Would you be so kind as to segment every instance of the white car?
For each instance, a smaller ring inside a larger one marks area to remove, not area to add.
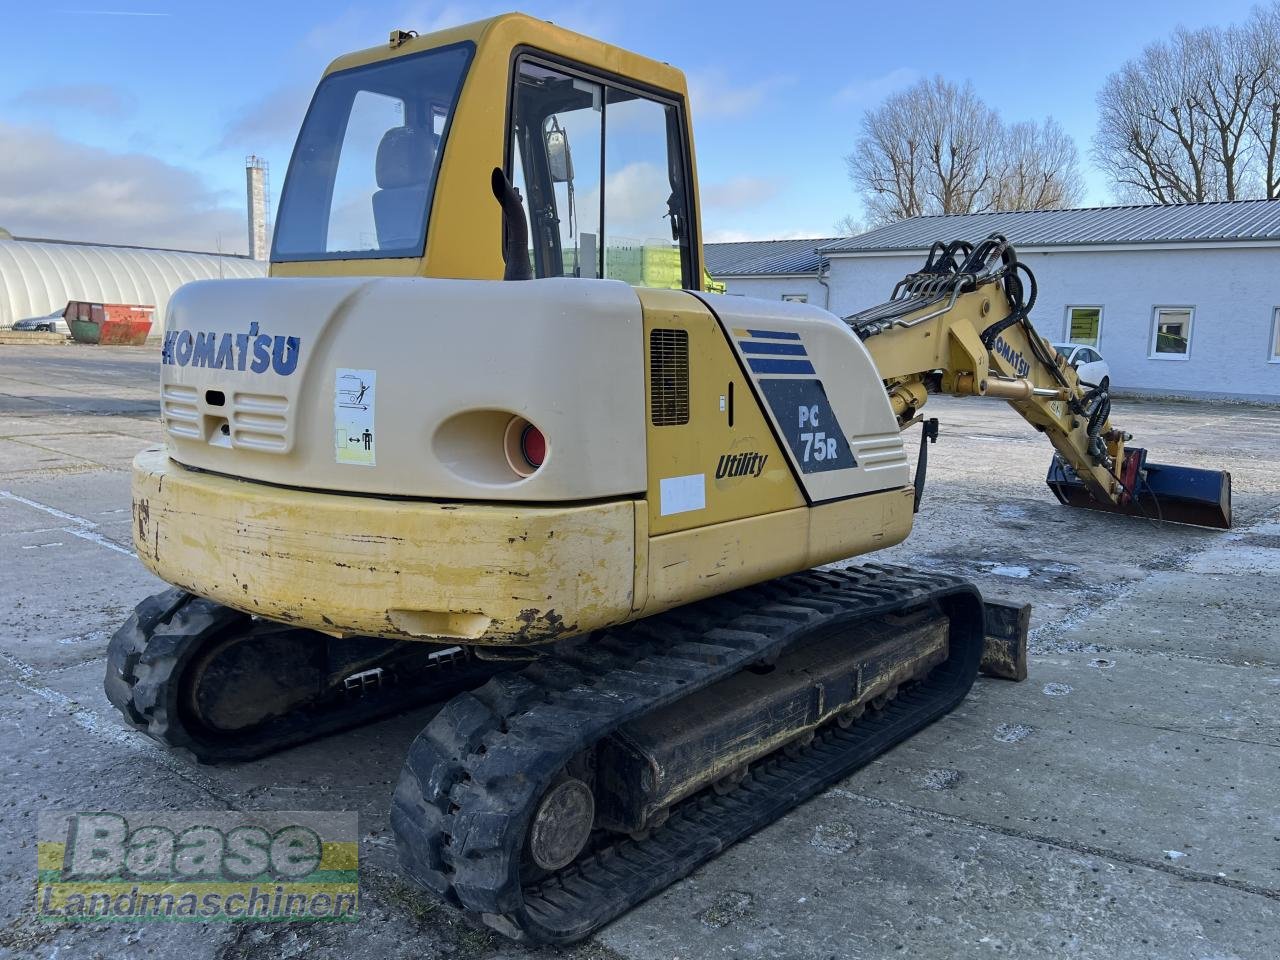
[[[1110,386],[1110,366],[1091,346],[1066,343],[1055,343],[1054,348],[1076,370],[1081,381],[1091,386],[1098,386],[1105,390]]]
[[[26,331],[49,332],[70,335],[69,326],[64,317],[65,307],[64,310],[55,312],[45,316],[21,319],[14,323],[12,329],[16,331]]]

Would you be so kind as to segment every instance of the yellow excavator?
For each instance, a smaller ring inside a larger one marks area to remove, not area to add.
[[[706,289],[688,90],[678,69],[514,13],[426,36],[395,30],[387,45],[341,57],[326,70],[303,122],[282,194],[269,278],[189,283],[173,297],[165,323],[161,371],[163,447],[141,452],[133,467],[134,536],[140,560],[174,588],[144,601],[111,640],[105,690],[129,723],[204,762],[247,759],[426,702],[438,710],[409,749],[390,816],[405,872],[428,892],[517,941],[566,944],[582,937],[955,707],[976,676],[991,618],[976,587],[954,576],[883,565],[822,568],[905,540],[923,495],[927,447],[937,427],[919,413],[931,393],[1005,400],[1055,447],[1048,485],[1063,503],[1165,520],[1230,526],[1229,475],[1151,463],[1110,420],[1107,391],[1084,384],[1029,323],[1035,284],[1006,237],[939,243],[882,305],[843,319],[809,305],[719,295]],[[923,433],[913,470],[903,432],[918,423]]]

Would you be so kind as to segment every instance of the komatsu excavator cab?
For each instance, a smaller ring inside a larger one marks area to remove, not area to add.
[[[869,353],[841,320],[811,306],[710,295],[697,289],[702,274],[686,93],[678,70],[515,15],[439,37],[413,39],[338,61],[320,83],[300,132],[280,203],[270,280],[187,286],[174,297],[166,329],[162,373],[166,446],[137,472],[144,562],[163,577],[233,608],[337,634],[523,646],[595,630],[747,584],[901,541],[910,529],[914,493],[898,424]],[[277,514],[308,518],[306,534],[267,543],[240,518],[268,503]],[[212,536],[203,544],[187,535],[196,522]]]
[[[948,711],[965,696],[998,623],[972,584],[944,574],[881,565],[813,570],[903,541],[921,499],[925,448],[914,473],[902,438],[931,392],[1007,400],[1052,442],[1059,458],[1052,484],[1065,501],[1137,513],[1163,475],[1110,424],[1107,391],[1087,390],[1029,324],[1035,284],[1004,237],[942,245],[879,306],[845,320],[804,304],[715,295],[705,289],[688,95],[679,70],[527,17],[513,14],[419,38],[397,30],[387,45],[337,59],[322,78],[301,129],[281,198],[269,279],[190,283],[173,296],[165,322],[161,376],[163,446],[138,455],[132,480],[137,555],[173,588],[143,602],[110,641],[106,693],[133,726],[204,761],[244,760],[424,702],[439,709],[412,747],[391,806],[403,867],[426,890],[516,940],[556,943],[575,941]],[[1191,470],[1198,487],[1161,493],[1167,516],[1179,496],[1198,498],[1208,522],[1229,523],[1229,477]]]
[[[272,255],[272,276],[399,275],[492,279],[503,277],[502,212],[490,194],[490,170],[500,166],[522,196],[532,245],[526,251],[535,276],[616,279],[645,286],[692,290],[700,286],[701,254],[697,229],[696,183],[684,77],[673,68],[520,15],[510,15],[421,39],[397,30],[388,46],[340,58],[325,73],[302,125],[280,203]]]

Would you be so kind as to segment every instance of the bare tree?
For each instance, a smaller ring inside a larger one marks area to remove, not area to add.
[[[1075,203],[1082,192],[1076,148],[1055,122],[1016,124],[1006,129],[996,112],[978,97],[969,84],[957,86],[935,76],[893,95],[863,116],[860,136],[852,153],[845,158],[848,172],[863,201],[867,218],[873,226],[923,214],[973,213],[996,209],[1033,208]]]
[[[925,211],[926,192],[923,184],[925,167],[925,133],[919,126],[915,104],[909,96],[898,94],[888,98],[882,106],[865,114],[862,121],[862,136],[852,153],[845,158],[850,177],[862,186],[867,216],[872,223],[884,223],[921,214]]]
[[[1264,69],[1258,92],[1248,118],[1249,131],[1253,139],[1263,195],[1270,199],[1280,199],[1280,2],[1275,2],[1270,8],[1255,7],[1245,29],[1253,60]]]
[[[1238,199],[1255,192],[1251,160],[1252,144],[1249,127],[1249,120],[1272,65],[1258,55],[1262,50],[1252,39],[1247,26],[1221,30],[1212,28],[1191,32],[1179,31],[1176,39],[1188,48],[1199,106],[1211,134],[1210,153],[1216,165],[1225,199]]]
[[[1098,96],[1099,128],[1095,143],[1095,159],[1110,177],[1119,195],[1126,199],[1153,199],[1161,203],[1189,202],[1215,198],[1216,185],[1208,174],[1210,161],[1209,128],[1198,106],[1198,94],[1194,89],[1193,68],[1186,58],[1187,50],[1162,42],[1148,46],[1137,60],[1128,62],[1108,78]]]
[[[1168,40],[1153,43],[1107,78],[1098,96],[1099,122],[1093,157],[1106,172],[1120,198],[1173,203],[1276,195],[1280,186],[1280,79],[1280,2],[1267,9],[1257,8],[1246,24],[1225,28],[1177,29]]]
[[[833,227],[834,231],[841,237],[852,237],[865,232],[866,228],[861,220],[852,214],[847,214],[836,221]]]
[[[1053,118],[1048,118],[1042,126],[1030,121],[1014,123],[1007,128],[1002,139],[999,170],[992,192],[992,207],[997,210],[1033,210],[1069,207],[1079,204],[1084,196],[1084,183],[1079,171],[1078,152],[1074,141]]]

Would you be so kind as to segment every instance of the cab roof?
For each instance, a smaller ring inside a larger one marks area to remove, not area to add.
[[[324,75],[351,68],[461,42],[471,42],[477,45],[495,44],[513,48],[525,46],[566,57],[687,98],[687,83],[682,71],[670,65],[518,12],[512,12],[410,38],[394,46],[390,43],[346,54],[331,61]]]

